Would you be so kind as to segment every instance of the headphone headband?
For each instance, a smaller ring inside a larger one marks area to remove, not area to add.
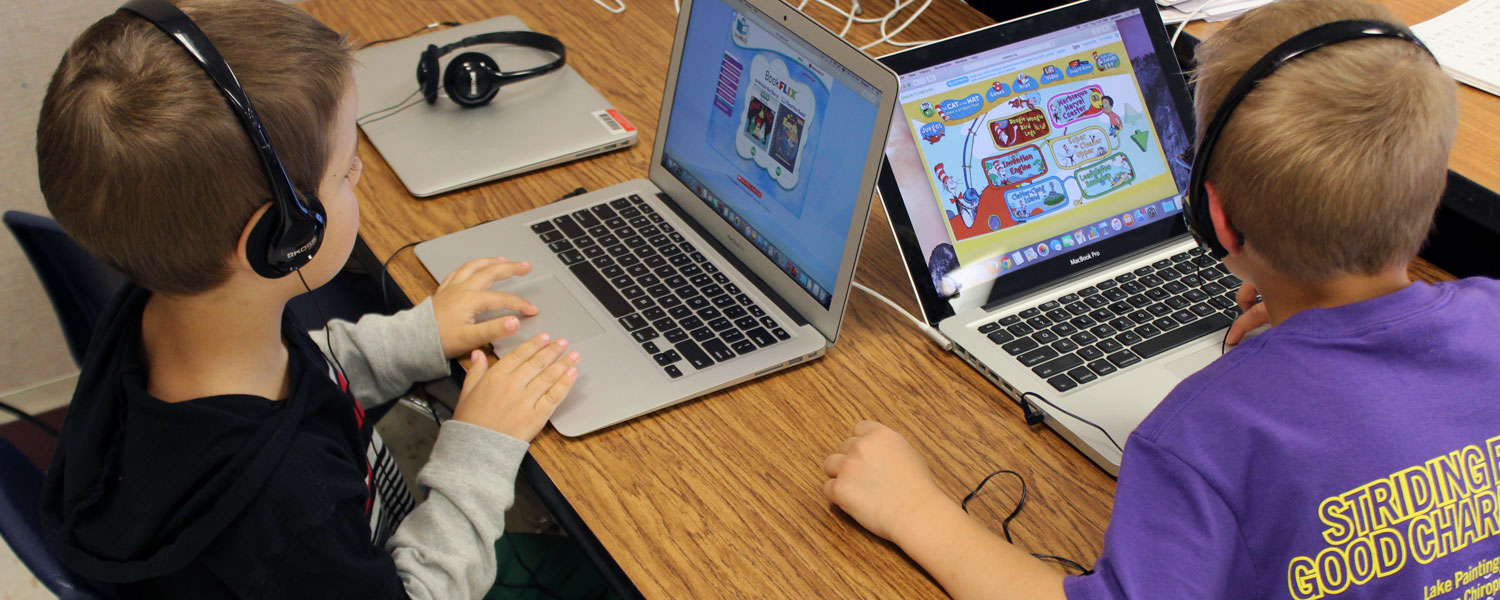
[[[530,31],[488,32],[468,37],[442,46],[430,45],[421,53],[417,70],[417,80],[423,97],[430,104],[436,101],[440,79],[451,100],[466,108],[475,107],[488,103],[502,86],[539,76],[561,68],[566,62],[565,44],[553,36]],[[543,65],[518,71],[503,72],[492,58],[476,52],[464,53],[453,59],[439,77],[438,59],[455,50],[471,46],[488,44],[505,44],[533,48],[554,54],[556,58]],[[467,93],[455,93],[465,82],[476,88]]]
[[[320,204],[314,196],[309,207],[299,195],[279,159],[249,98],[232,70],[207,37],[186,14],[166,0],[129,0],[121,8],[148,20],[186,50],[207,74],[222,94],[249,137],[259,158],[272,194],[272,207],[251,232],[252,244],[247,249],[252,267],[263,277],[276,278],[289,274],[307,263],[320,246],[324,221]],[[263,239],[266,245],[263,252],[257,249]]]
[[[1307,30],[1279,44],[1250,67],[1231,88],[1204,130],[1195,155],[1183,215],[1188,226],[1200,245],[1213,257],[1221,259],[1228,253],[1217,238],[1208,206],[1205,185],[1208,163],[1217,140],[1230,119],[1235,108],[1252,92],[1259,82],[1287,63],[1318,49],[1342,42],[1376,38],[1390,38],[1403,40],[1416,45],[1432,56],[1431,51],[1407,28],[1382,21],[1361,19],[1335,21]]]

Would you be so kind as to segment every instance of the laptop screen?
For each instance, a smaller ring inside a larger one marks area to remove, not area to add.
[[[691,7],[661,162],[662,166],[826,309],[830,306],[877,121],[878,90],[741,0],[697,0]]]
[[[938,297],[948,298],[1055,260],[1079,264],[1100,254],[1080,250],[1178,216],[1188,174],[1186,122],[1164,80],[1178,73],[1165,73],[1138,7],[1081,22],[1058,23],[1068,12],[1032,16],[1011,29],[1031,36],[901,74],[901,91],[885,154]]]

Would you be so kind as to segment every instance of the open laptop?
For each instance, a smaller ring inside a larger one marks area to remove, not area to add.
[[[413,77],[421,52],[430,44],[440,46],[485,33],[530,30],[517,16],[501,16],[356,51],[354,76],[359,98],[359,126],[413,196],[426,197],[634,145],[638,139],[635,127],[569,65],[545,75],[503,87],[491,103],[475,108],[463,108],[442,95],[430,106],[413,93],[418,87]],[[549,63],[555,56],[541,50],[517,46],[490,44],[456,49],[439,59],[440,69],[464,52],[481,52],[493,58],[509,72]]]
[[[1179,215],[1189,176],[1191,116],[1188,93],[1154,4],[1148,0],[1085,0],[882,58],[901,78],[901,90],[880,181],[881,196],[925,318],[959,355],[1014,398],[1036,393],[1047,423],[1108,472],[1117,474],[1121,453],[1108,438],[1121,442],[1180,380],[1220,356],[1220,338],[1237,313],[1233,298],[1240,281],[1198,250]],[[1105,429],[1109,436],[1062,411],[1058,406]]]
[[[467,260],[486,255],[533,262],[531,274],[498,285],[531,301],[543,311],[497,345],[500,354],[539,331],[566,338],[584,358],[582,375],[551,421],[562,435],[577,436],[823,355],[838,334],[881,163],[881,153],[895,105],[897,79],[892,72],[779,0],[684,0],[679,17],[648,179],[629,181],[419,244],[414,251],[425,267],[440,280]]]

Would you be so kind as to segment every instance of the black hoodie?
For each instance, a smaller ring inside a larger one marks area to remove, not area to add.
[[[360,408],[336,378],[320,350],[287,312],[281,327],[290,352],[291,397],[275,401],[253,396],[225,395],[167,404],[146,392],[148,373],[141,337],[141,315],[150,292],[130,284],[112,303],[94,336],[42,494],[41,517],[52,546],[67,567],[90,580],[113,585],[126,597],[404,597],[392,558],[378,546],[371,533],[370,467],[365,454],[371,432]]]

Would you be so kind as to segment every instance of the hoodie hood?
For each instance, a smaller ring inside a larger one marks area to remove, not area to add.
[[[141,337],[141,316],[151,292],[128,283],[104,314],[91,343],[57,449],[44,483],[39,513],[50,542],[64,564],[85,577],[104,582],[127,583],[172,573],[187,565],[248,507],[276,470],[304,419],[327,394],[295,394],[283,401],[243,395],[217,396],[167,404],[147,393],[148,369]],[[292,386],[337,386],[325,375],[308,366],[323,363],[321,352],[287,315],[281,326],[289,345]]]

